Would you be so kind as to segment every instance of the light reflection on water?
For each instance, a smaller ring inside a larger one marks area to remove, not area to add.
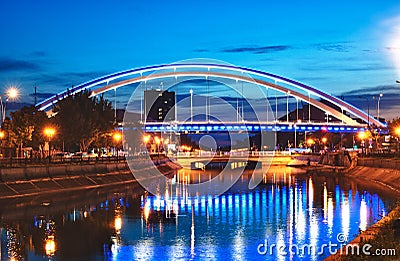
[[[348,179],[322,176],[297,176],[291,173],[290,169],[275,167],[265,176],[262,183],[254,190],[247,190],[248,181],[250,176],[245,173],[232,189],[219,197],[203,196],[188,196],[186,185],[176,181],[198,180],[200,171],[181,172],[166,186],[167,190],[155,195],[151,195],[136,187],[129,192],[109,193],[102,197],[91,197],[84,199],[76,206],[56,209],[53,203],[50,207],[38,209],[13,219],[13,215],[0,208],[1,214],[6,217],[1,224],[1,260],[18,259],[29,256],[29,260],[71,260],[75,259],[110,260],[149,260],[162,259],[193,260],[214,259],[237,260],[250,260],[258,258],[257,246],[267,238],[269,244],[285,244],[288,248],[308,243],[317,246],[330,242],[337,243],[337,234],[342,233],[350,240],[385,214],[390,200],[380,197],[376,194],[365,192],[364,188]],[[274,251],[273,255],[267,255],[262,258],[273,260],[299,259],[299,256],[283,256]],[[328,255],[327,251],[323,257],[313,253],[306,259],[319,260]],[[206,177],[213,177],[214,172],[206,172]]]

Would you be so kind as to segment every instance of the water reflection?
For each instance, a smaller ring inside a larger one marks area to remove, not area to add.
[[[266,239],[270,244],[285,245],[290,248],[304,244],[319,246],[327,242],[337,243],[336,234],[343,233],[351,240],[360,230],[364,230],[387,212],[388,200],[367,192],[359,185],[349,180],[325,176],[307,176],[297,175],[289,169],[276,167],[263,177],[263,182],[254,190],[248,190],[248,182],[251,174],[245,173],[228,192],[218,197],[204,196],[190,196],[187,192],[187,184],[199,175],[198,171],[178,173],[165,188],[156,195],[152,195],[135,186],[126,188],[94,193],[89,196],[82,194],[77,201],[52,202],[46,206],[32,202],[8,204],[1,204],[0,210],[1,218],[1,260],[19,260],[23,258],[31,260],[45,260],[52,259],[75,260],[97,259],[120,260],[190,259],[197,260],[212,259],[245,260],[257,257],[257,246]],[[275,253],[264,257],[271,260],[289,258]],[[308,259],[319,260],[323,258],[312,252]],[[291,256],[290,259],[297,260],[299,256]],[[205,174],[213,177],[213,172]]]

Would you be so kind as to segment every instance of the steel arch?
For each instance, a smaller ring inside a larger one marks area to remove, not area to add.
[[[216,72],[211,71],[211,69],[219,69],[242,73],[270,79],[276,82],[281,82],[304,91],[330,102],[345,111],[349,112],[355,116],[378,127],[385,128],[386,124],[381,122],[365,112],[350,104],[338,98],[318,89],[304,84],[278,75],[249,68],[223,64],[205,63],[178,63],[176,64],[165,64],[126,70],[97,78],[66,90],[47,99],[37,104],[40,110],[46,110],[55,103],[69,95],[88,89],[93,88],[94,93],[97,94],[126,85],[127,84],[120,84],[133,79],[130,79],[109,85],[109,82],[122,78],[134,75],[138,75],[136,82],[148,80],[151,75],[147,76],[142,75],[146,73],[159,71],[173,69],[173,73],[166,74],[167,77],[174,76],[184,76],[185,72],[180,72],[175,71],[178,69],[207,69],[207,72],[197,72],[199,76],[213,75],[218,77]],[[254,83],[264,85],[282,92],[290,93],[291,96],[295,96],[308,102],[312,100],[307,96],[288,88],[275,84],[250,78],[241,78],[239,75],[229,75],[231,79],[244,80]],[[313,99],[313,105],[328,112],[340,120],[341,119],[348,124],[354,125],[354,120],[332,108]],[[196,72],[186,72],[192,74]],[[105,86],[100,86],[103,84],[108,84]]]

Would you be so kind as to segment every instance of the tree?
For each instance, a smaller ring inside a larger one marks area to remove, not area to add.
[[[87,91],[83,91],[72,95],[71,95],[58,102],[53,108],[53,112],[55,113],[55,120],[58,126],[59,130],[58,138],[63,141],[66,147],[70,149],[78,145],[81,151],[87,151],[93,142],[97,141],[106,134],[113,130],[113,112],[111,103],[102,96],[98,98],[96,97],[89,98],[91,92]]]

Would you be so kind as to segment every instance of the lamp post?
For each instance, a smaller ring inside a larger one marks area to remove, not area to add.
[[[377,108],[377,117],[379,121],[380,118],[380,101],[383,95],[381,92],[378,97]]]
[[[3,101],[2,96],[0,96],[0,104],[1,116],[1,120],[0,124],[2,124],[4,121],[6,113],[6,101],[13,100],[17,99],[19,95],[19,91],[18,89],[14,87],[10,87],[4,94],[6,98],[4,102]]]
[[[360,132],[358,135],[359,139],[360,137],[362,148],[362,154],[364,157],[364,151],[365,143],[364,138],[365,140],[365,134],[364,132]]]
[[[399,152],[399,148],[400,138],[400,127],[397,127],[395,130],[395,132],[397,136],[397,152]]]
[[[116,132],[113,134],[113,138],[115,142],[115,156],[119,157],[118,156],[118,145],[122,139],[122,134],[120,132]]]
[[[323,145],[323,150],[325,150],[327,139],[326,137],[323,137],[321,141],[322,141]]]
[[[51,141],[53,137],[55,134],[55,129],[51,127],[48,127],[44,129],[44,134],[48,139],[48,147],[49,145],[48,153],[49,161],[50,163],[51,155]]]
[[[313,144],[314,146],[315,141],[313,139],[309,138],[307,141],[307,143],[309,146],[312,152],[314,152],[312,148]]]
[[[193,91],[194,90],[190,89],[190,112],[191,124],[193,121]]]
[[[161,142],[161,139],[157,136],[156,135],[155,140],[156,146],[158,159],[159,161],[160,151],[159,146]]]
[[[1,159],[4,155],[3,154],[3,145],[2,143],[5,136],[5,132],[1,130],[0,133],[0,157]]]

